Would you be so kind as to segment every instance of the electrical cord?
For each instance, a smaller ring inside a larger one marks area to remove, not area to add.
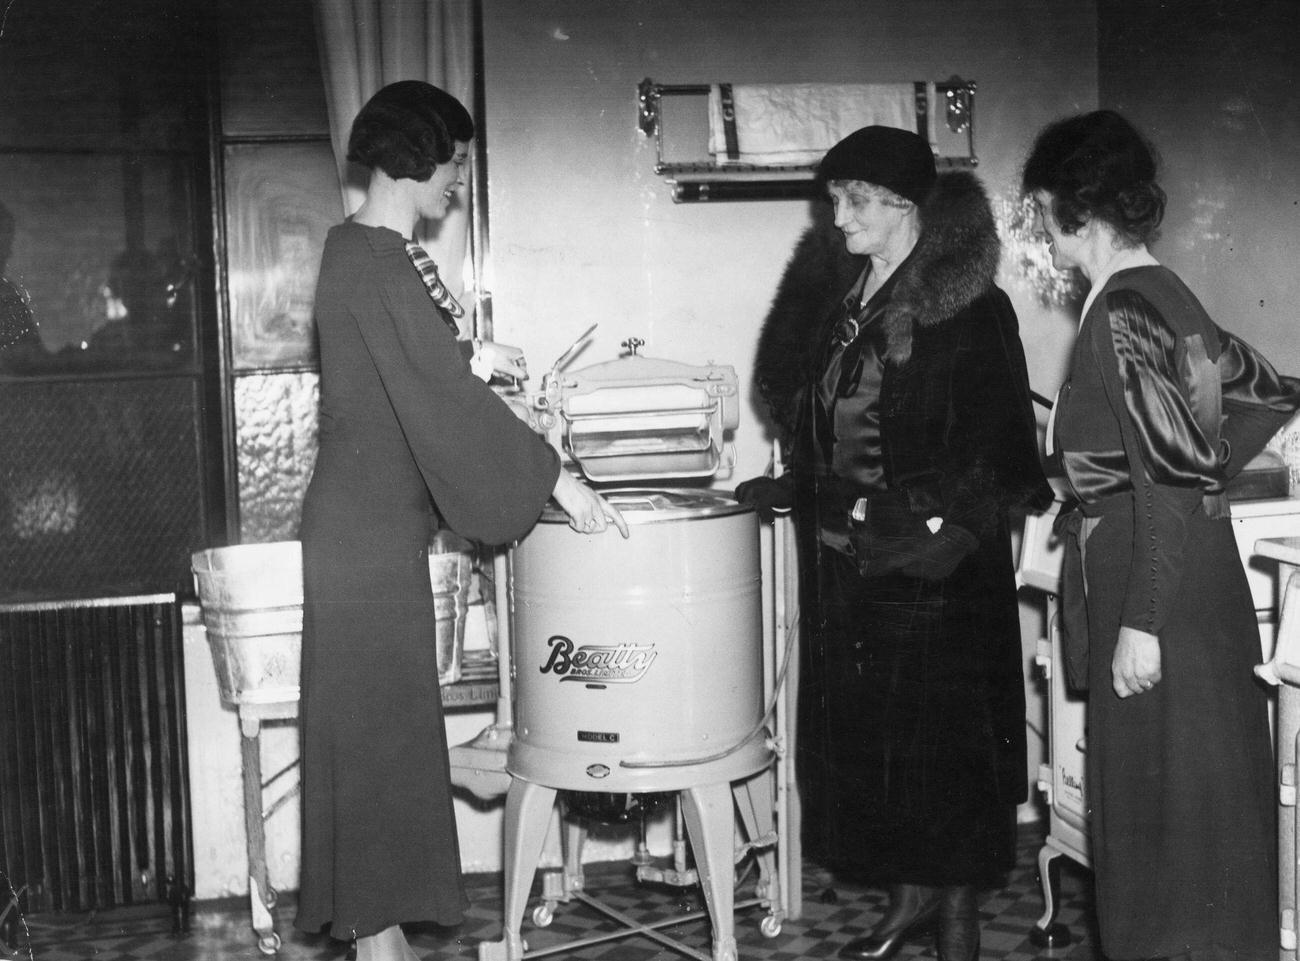
[[[682,760],[642,761],[620,760],[619,768],[634,769],[663,768],[685,766],[696,766],[721,760],[737,752],[748,744],[763,730],[774,713],[777,702],[785,683],[797,633],[796,627],[799,617],[797,606],[786,633],[785,655],[775,683],[772,695],[764,712],[754,726],[740,741],[724,750],[704,757]]]

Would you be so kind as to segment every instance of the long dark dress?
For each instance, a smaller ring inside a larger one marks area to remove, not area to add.
[[[466,359],[407,256],[400,234],[349,222],[329,231],[315,300],[321,364],[320,450],[303,509],[304,611],[301,706],[303,802],[301,891],[296,926],[316,932],[328,923],[337,938],[367,936],[404,921],[459,922],[465,909],[435,659],[435,616],[427,560],[428,544],[441,519],[460,534],[490,544],[521,537],[538,517],[559,473],[558,458],[469,369]]]
[[[946,174],[922,214],[924,229],[916,249],[863,309],[856,306],[861,281],[819,335],[794,437],[792,460],[802,570],[802,650],[797,764],[804,807],[804,842],[810,857],[867,882],[948,885],[996,883],[1014,863],[1015,807],[1027,794],[1023,668],[1009,525],[1013,508],[1051,500],[1039,463],[1024,360],[1012,305],[993,284],[999,248],[987,202],[975,178]],[[903,573],[863,574],[861,548],[870,549],[874,533],[859,531],[849,511],[857,499],[898,505],[919,523],[932,517],[967,530],[977,541],[951,574],[936,581]]]
[[[1274,959],[1278,955],[1276,845],[1272,765],[1265,695],[1251,670],[1261,657],[1255,613],[1228,516],[1219,516],[1225,468],[1220,459],[1219,358],[1228,345],[1189,290],[1165,267],[1145,266],[1119,271],[1100,290],[1082,324],[1055,418],[1055,444],[1084,514],[1095,519],[1085,541],[1086,625],[1066,624],[1075,661],[1088,677],[1086,785],[1102,949],[1111,958]],[[1121,625],[1159,636],[1162,678],[1151,691],[1121,699],[1113,691],[1111,663]],[[1268,371],[1256,370],[1254,389],[1287,393]],[[1083,583],[1067,579],[1062,591],[1067,607],[1082,599]],[[1245,395],[1225,383],[1225,405]]]

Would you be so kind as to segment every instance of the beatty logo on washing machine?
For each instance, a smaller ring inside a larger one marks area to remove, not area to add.
[[[541,673],[553,673],[563,682],[570,681],[612,683],[634,683],[643,677],[658,655],[653,645],[620,644],[611,646],[589,645],[576,646],[572,640],[562,635],[554,635],[546,641],[551,650],[547,661],[540,669]]]

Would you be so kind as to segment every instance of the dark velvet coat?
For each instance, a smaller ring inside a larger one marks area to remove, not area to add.
[[[916,248],[862,311],[824,289],[851,269],[838,234],[805,236],[787,270],[760,343],[757,377],[777,424],[786,426],[801,564],[802,638],[798,757],[807,849],[814,858],[867,881],[954,884],[994,881],[1014,863],[1014,810],[1027,794],[1023,668],[1009,524],[1012,511],[1051,502],[1039,460],[1024,359],[1012,306],[994,281],[1001,250],[987,197],[969,173],[945,173],[921,211],[923,230]],[[895,571],[875,576],[870,559],[886,533],[901,553],[925,547],[931,518],[973,534],[973,545],[948,576],[934,581]],[[841,352],[832,336],[846,313],[854,313],[861,331]],[[901,515],[909,532],[875,530],[874,517]],[[861,497],[866,522],[852,520],[849,512]],[[777,352],[808,362],[793,372]],[[838,369],[833,385],[825,385],[827,366]],[[790,293],[805,290],[804,306]]]

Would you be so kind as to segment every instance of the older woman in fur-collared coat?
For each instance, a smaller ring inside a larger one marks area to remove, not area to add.
[[[778,425],[787,430],[791,471],[779,480],[757,478],[740,485],[737,496],[764,512],[794,508],[803,572],[798,764],[809,855],[843,876],[888,887],[891,905],[879,925],[840,952],[846,958],[884,959],[937,919],[939,958],[966,961],[979,955],[975,887],[999,883],[1014,863],[1015,806],[1027,796],[1022,658],[1008,514],[1019,507],[1045,507],[1052,497],[1040,467],[1025,364],[1013,307],[994,281],[1001,249],[987,196],[975,177],[962,171],[937,175],[931,148],[918,136],[895,128],[867,127],[849,136],[827,154],[818,171],[832,202],[844,254],[815,232],[804,239],[790,264],[759,344],[758,379]],[[851,283],[826,301],[827,284],[855,275]]]

